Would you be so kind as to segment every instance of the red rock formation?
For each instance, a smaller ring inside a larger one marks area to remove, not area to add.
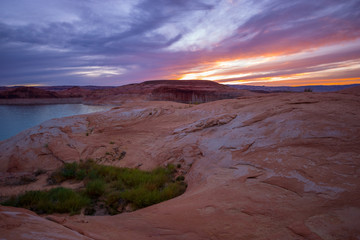
[[[58,95],[64,98],[80,98],[85,97],[91,93],[92,91],[89,89],[84,89],[78,86],[75,86],[68,89],[64,90],[62,90],[57,92]]]
[[[8,99],[21,98],[58,98],[59,96],[57,93],[33,87],[17,87],[17,88],[4,91],[0,92],[0,98]]]
[[[80,88],[82,87],[75,86],[68,89],[57,91],[53,91],[35,87],[20,87],[8,89],[1,91],[0,92],[0,98],[7,99],[18,99],[47,98],[81,98],[86,96],[92,92],[90,91],[92,90]]]
[[[356,87],[347,88],[340,91],[338,92],[345,94],[350,94],[360,96],[360,86],[354,86]]]
[[[106,102],[113,101],[113,102],[120,101],[124,102],[130,99],[172,101],[186,103],[201,103],[224,99],[234,98],[251,94],[247,91],[243,90],[239,90],[223,85],[211,81],[199,80],[189,80],[185,81],[181,80],[160,80],[156,81],[149,81],[138,84],[131,84],[115,88],[114,89],[100,90],[95,91],[88,96],[87,100],[90,101]]]
[[[13,89],[0,92],[0,99],[24,99],[24,104],[32,101],[27,99],[45,98],[84,98],[85,103],[107,104],[111,103],[116,104],[121,104],[125,102],[149,100],[172,101],[186,103],[201,103],[224,99],[234,98],[250,94],[248,91],[236,89],[210,81],[196,80],[187,81],[171,80],[161,80],[157,81],[149,81],[138,84],[131,84],[114,88],[98,89],[92,90],[79,87],[73,87],[68,89],[57,91],[52,91],[31,87],[20,87]],[[2,104],[11,104],[12,102],[2,100]],[[20,100],[16,100],[16,103],[21,102]],[[50,99],[49,103],[53,103]]]
[[[71,240],[75,239],[84,240],[91,240],[91,238],[86,237],[76,231],[67,228],[52,221],[43,218],[30,211],[23,209],[8,207],[0,206],[0,233],[1,239],[42,239],[65,240]]]
[[[197,105],[158,101],[128,103],[106,112],[52,120],[24,132],[6,141],[0,142],[0,178],[17,173],[32,172],[40,168],[52,170],[66,162],[89,158],[97,159],[100,163],[145,169],[149,169],[170,163],[179,164],[189,186],[184,194],[176,198],[135,212],[109,216],[50,216],[56,222],[58,229],[65,225],[64,235],[70,230],[93,239],[228,239],[253,240],[278,239],[282,240],[295,239],[333,240],[338,239],[359,239],[360,233],[360,99],[357,95],[336,93],[288,93],[260,95],[223,100]],[[6,239],[20,239],[21,234],[31,234],[27,218],[17,218],[14,224],[11,212],[19,210],[0,208],[1,215],[0,236]],[[44,182],[40,181],[20,186],[0,186],[1,195],[7,195],[27,190],[44,188]],[[31,239],[46,238],[49,233],[48,221],[36,222],[37,236],[27,235]],[[111,154],[117,150],[126,151],[126,156],[117,162],[107,158],[107,152]],[[151,86],[144,84],[151,94]]]

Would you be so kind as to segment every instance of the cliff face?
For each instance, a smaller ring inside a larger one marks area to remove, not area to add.
[[[249,239],[313,239],[317,240],[358,239],[360,235],[360,124],[360,99],[357,95],[341,93],[292,93],[258,95],[218,101],[197,105],[161,101],[128,103],[106,112],[51,120],[0,143],[0,168],[2,183],[0,191],[3,196],[28,190],[47,188],[46,178],[49,173],[63,163],[92,158],[103,164],[150,169],[170,163],[181,165],[180,169],[189,185],[185,193],[179,197],[135,212],[111,216],[49,216],[50,221],[36,217],[37,224],[32,226],[24,216],[33,214],[20,209],[0,208],[1,217],[0,232],[2,237],[9,239],[21,239],[25,233],[30,240],[48,236],[55,223],[57,234],[53,239],[69,239],[79,233],[83,238],[98,239]],[[27,173],[31,174],[38,169],[49,170],[47,174],[38,176],[38,181],[25,185],[7,186],[6,182]],[[127,151],[123,159],[114,161],[110,156],[118,151]],[[154,91],[148,84],[148,93]]]
[[[123,86],[108,90],[104,90],[94,91],[93,93],[89,94],[86,100],[96,102],[125,102],[134,99],[132,100],[163,101],[172,101],[184,103],[201,103],[224,99],[228,99],[251,94],[249,91],[239,90],[223,85],[211,81],[197,80],[190,80],[186,81],[174,80],[160,80],[158,81],[149,81],[138,84],[132,84]]]
[[[224,93],[214,91],[200,90],[185,89],[181,89],[174,87],[160,87],[155,89],[154,89],[148,97],[149,100],[173,101],[184,103],[202,103],[214,101],[224,99],[229,99],[234,98],[240,96],[240,93],[232,92],[222,92]]]
[[[148,97],[149,100],[157,100],[174,101],[184,103],[202,103],[214,101],[224,99],[229,99],[238,97],[244,95],[244,91],[238,91],[229,87],[212,82],[208,81],[205,81],[198,83],[195,81],[191,81],[187,82],[183,82],[183,84],[176,83],[170,84],[168,82],[161,84],[161,82],[153,89]]]

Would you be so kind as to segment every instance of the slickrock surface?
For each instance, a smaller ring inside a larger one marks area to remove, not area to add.
[[[91,239],[226,239],[333,240],[337,239],[359,240],[360,235],[360,97],[354,94],[336,93],[286,93],[250,96],[195,105],[167,102],[145,102],[127,103],[106,112],[51,120],[0,143],[0,168],[2,184],[0,190],[3,196],[31,189],[43,189],[46,185],[46,174],[38,176],[38,181],[25,185],[6,185],[10,180],[16,182],[23,175],[32,173],[39,169],[51,171],[65,163],[90,158],[96,159],[104,164],[150,169],[170,163],[179,164],[189,186],[184,194],[174,199],[134,212],[111,216],[48,216],[51,222],[21,209],[0,207],[1,218],[0,237],[7,239],[17,239],[24,233],[30,239],[46,238],[51,233],[64,234],[63,239],[69,239],[76,232]],[[30,235],[29,215],[37,219],[36,235]],[[23,218],[16,218],[22,211],[27,212]],[[120,157],[122,152],[126,152],[125,158]]]
[[[0,206],[0,239],[41,239],[64,240],[91,240],[91,238],[86,237],[76,231],[71,230],[61,225],[38,216],[32,212],[24,209],[15,208],[11,207],[6,207]]]
[[[360,86],[356,86],[354,87],[348,88],[340,91],[338,92],[345,94],[350,94],[358,96],[360,96]]]

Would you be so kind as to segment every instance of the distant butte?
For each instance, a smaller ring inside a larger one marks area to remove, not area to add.
[[[175,80],[160,80],[156,81],[149,81],[137,84],[131,84],[118,87],[111,89],[98,90],[94,91],[85,98],[85,101],[99,103],[108,102],[117,103],[126,102],[130,100],[138,101],[144,100],[151,101],[155,100],[160,101],[173,101],[183,103],[201,103],[224,99],[229,99],[250,94],[251,93],[245,90],[240,90],[224,85],[219,84],[211,81],[197,80],[189,80],[185,81]]]

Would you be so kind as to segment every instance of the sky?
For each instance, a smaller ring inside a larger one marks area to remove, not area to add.
[[[347,84],[360,83],[360,0],[169,0],[0,0],[0,85],[6,86],[23,85],[89,85],[116,86],[150,80],[167,79],[185,80],[189,79],[210,80],[225,84],[238,84],[276,86]]]

